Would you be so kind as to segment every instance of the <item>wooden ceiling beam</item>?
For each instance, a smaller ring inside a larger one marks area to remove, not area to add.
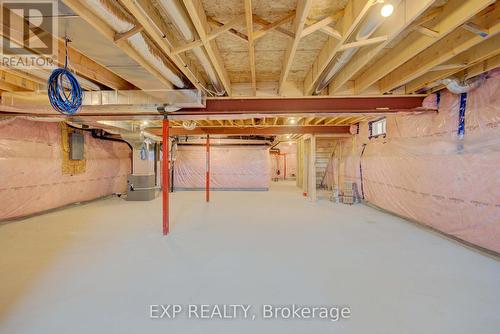
[[[316,125],[317,125],[324,121],[327,117],[322,117],[318,118],[317,120],[315,120],[313,124]]]
[[[306,75],[304,82],[304,94],[309,95],[313,94],[316,87],[333,59],[343,45],[347,42],[349,38],[355,31],[368,13],[374,2],[371,0],[349,0],[344,10],[343,20],[336,25],[341,27],[342,38],[339,40],[330,36]]]
[[[252,95],[255,96],[256,94],[256,78],[255,57],[254,40],[253,25],[252,2],[252,0],[245,0],[245,10],[246,24],[248,39],[248,48],[250,68],[251,75],[251,79]]]
[[[464,64],[460,67],[454,67],[444,68],[439,71],[432,71],[428,72],[406,84],[406,93],[415,92],[421,89],[429,86],[437,81],[448,77],[463,70],[464,67],[470,67],[478,63],[481,63],[486,60],[494,57],[500,54],[500,35],[497,35],[473,47],[449,60],[449,63],[456,65],[457,63]]]
[[[248,41],[248,36],[240,32],[233,28],[230,28],[227,32],[241,40],[245,42],[246,44]],[[207,17],[207,21],[213,25],[220,28],[224,26],[225,25],[212,17],[208,16]]]
[[[329,26],[328,26],[320,28],[320,31],[336,39],[341,39],[341,35],[339,31]]]
[[[425,0],[415,1],[403,0],[395,9],[395,11],[391,17],[387,18],[377,31],[377,34],[388,36],[386,40],[375,46],[359,50],[343,68],[334,76],[329,88],[330,93],[335,94],[344,87],[346,83],[354,78],[375,58],[389,46],[391,42],[397,38],[405,29],[411,29],[433,19],[442,12],[442,8],[432,9],[428,9],[434,4],[436,0]]]
[[[33,75],[33,74],[13,68],[5,67],[7,66],[1,66],[0,64],[0,70],[2,70],[8,73],[12,73],[12,74],[17,76],[41,85],[42,86],[46,86],[47,84],[47,80]]]
[[[253,36],[254,40],[256,40],[264,36],[268,32],[276,29],[280,26],[294,19],[295,15],[295,11],[293,11],[287,15],[276,21],[263,26],[263,27],[255,31]]]
[[[489,34],[485,37],[469,33],[464,33],[462,29],[457,29],[436,43],[431,47],[423,51],[381,79],[379,86],[382,93],[388,92],[424,75],[433,68],[454,58],[453,63],[464,63],[473,54],[477,59],[483,52],[485,58],[489,58],[492,52],[496,52],[500,43],[500,37],[495,36],[500,32],[500,8],[497,8],[481,17],[476,18],[473,22],[478,25],[487,29]],[[474,48],[479,44],[484,46],[481,48]],[[465,53],[462,58],[455,55]],[[473,51],[468,53],[466,51],[474,47]]]
[[[429,25],[428,28],[432,29],[439,32],[439,37],[435,38],[423,35],[415,31],[409,34],[403,41],[398,44],[371,66],[355,80],[355,94],[361,93],[388,74],[407,62],[414,57],[444,37],[479,13],[487,7],[495,2],[495,0],[450,0],[444,6],[441,14],[438,18],[438,22]]]
[[[338,118],[339,117],[333,117],[331,118],[324,123],[324,125],[330,125],[334,123]]]
[[[262,26],[266,26],[272,24],[271,22],[264,19],[257,15],[253,14],[252,16],[253,20],[253,22]],[[295,38],[295,34],[291,32],[284,28],[278,26],[273,30],[275,30],[286,36],[291,38]]]
[[[309,22],[314,22],[304,28],[301,34],[301,38],[313,33],[324,28],[333,23],[336,23],[344,14],[344,10],[340,10],[335,13],[319,21],[315,21],[309,20]],[[342,37],[341,33],[334,28],[330,27],[334,32],[332,36],[340,40]],[[330,34],[329,30],[326,34]]]
[[[456,74],[456,76],[462,80],[466,80],[478,75],[479,75],[492,70],[500,66],[500,55],[493,56],[494,57],[487,59],[482,62],[476,64]]]
[[[121,42],[119,41],[125,40],[144,30],[144,28],[140,25],[138,24],[128,31],[121,33],[119,33],[115,34],[114,41],[116,43]]]
[[[375,37],[364,40],[348,43],[345,44],[340,47],[339,51],[342,51],[353,48],[358,48],[370,45],[377,44],[387,41],[388,37],[389,36],[385,35],[383,36]]]
[[[294,59],[296,51],[298,47],[306,19],[313,2],[312,0],[298,0],[295,19],[293,23],[293,32],[295,37],[289,44],[285,53],[285,57],[283,61],[283,65],[280,76],[278,91],[278,95],[283,95],[283,89]]]
[[[37,90],[39,85],[35,82],[22,77],[8,71],[0,70],[0,89],[2,90],[11,92],[16,91],[33,91]]]
[[[221,26],[217,26],[216,28],[211,30],[207,37],[208,40],[211,40],[215,38],[224,33],[226,33],[233,29],[234,31],[234,27],[238,25],[243,19],[245,15],[238,15],[226,23]],[[207,21],[208,23],[208,19],[207,17]]]
[[[190,17],[200,38],[217,75],[228,96],[231,96],[231,83],[216,43],[213,39],[209,39],[209,34],[208,29],[210,29],[202,2],[199,0],[183,0],[185,6],[188,14]],[[224,31],[224,27],[223,29],[220,31]]]
[[[464,81],[473,77],[484,73],[500,67],[500,55],[491,58],[484,61],[471,66],[462,71],[455,74],[454,76],[458,78],[463,81]],[[445,88],[445,85],[439,84],[434,87],[427,92],[429,93],[433,93],[441,90]]]
[[[204,88],[202,76],[197,72],[196,68],[189,59],[180,54],[174,55],[171,46],[174,39],[170,32],[170,28],[166,24],[163,18],[151,1],[145,0],[120,0],[120,2],[144,28],[144,31],[148,34],[161,50],[195,87],[201,90]]]
[[[68,45],[68,56],[71,62],[71,67],[78,75],[97,82],[113,89],[122,90],[126,90],[135,89],[136,87],[107,68],[99,64],[75,49]],[[23,36],[23,31],[24,19],[16,14],[9,11],[6,7],[2,7],[4,15],[9,15],[10,20],[8,29],[11,31],[9,38],[14,42],[21,46],[25,45],[23,40],[17,39],[16,36]],[[58,52],[55,59],[56,66],[64,66],[66,57],[66,51],[65,42],[56,36],[52,35],[52,38],[56,40]],[[49,34],[49,33],[38,28],[39,33]],[[18,33],[13,33],[13,31],[17,31]]]
[[[78,0],[64,0],[64,4],[68,6],[75,14],[82,18],[108,40],[114,42],[116,35],[115,31],[105,22],[96,16],[88,7],[84,5]],[[172,83],[153,66],[148,63],[136,50],[123,40],[121,40],[115,44],[126,54],[162,83],[168,87],[172,87]]]

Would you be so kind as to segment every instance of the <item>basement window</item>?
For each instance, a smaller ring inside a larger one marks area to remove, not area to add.
[[[386,119],[384,116],[384,118],[374,121],[370,122],[369,125],[369,139],[374,138],[376,138],[380,136],[384,136],[385,138],[386,132]]]

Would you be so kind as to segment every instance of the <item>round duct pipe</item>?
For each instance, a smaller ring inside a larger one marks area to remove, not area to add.
[[[196,122],[191,120],[192,121],[183,121],[182,124],[183,128],[187,130],[194,130],[196,127]]]
[[[178,0],[159,0],[159,2],[168,16],[172,21],[172,22],[186,42],[192,42],[196,39],[193,33],[193,28],[191,22],[184,9]],[[225,94],[225,90],[221,84],[217,75],[213,67],[204,50],[200,47],[196,47],[191,50],[202,66],[210,80],[215,91],[215,94],[220,96]]]
[[[186,88],[186,85],[177,69],[173,69],[162,57],[162,52],[157,49],[153,42],[149,40],[145,34],[141,32],[128,38],[127,41],[134,50],[148,63],[155,68],[169,81],[178,88]],[[119,33],[123,33],[131,30],[135,25],[134,20],[127,11],[125,11],[117,1],[107,0],[82,0],[83,3],[98,17],[107,23],[115,31]]]
[[[458,78],[454,77],[447,78],[439,81],[438,83],[444,84],[449,91],[455,94],[459,94],[468,92],[481,86],[486,79],[486,75],[482,75],[468,80],[464,81],[466,82],[461,82]]]
[[[360,41],[368,39],[380,26],[384,21],[385,17],[381,16],[381,10],[383,6],[390,4],[395,8],[402,0],[393,0],[391,1],[374,1],[368,13],[358,28],[355,38],[356,41]],[[314,94],[318,94],[329,84],[332,79],[350,60],[359,49],[360,48],[351,48],[336,56],[330,63],[328,67],[324,72],[325,74],[320,79],[314,91]]]

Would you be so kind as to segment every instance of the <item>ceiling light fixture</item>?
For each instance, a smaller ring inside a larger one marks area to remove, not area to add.
[[[293,118],[292,117],[289,121],[290,124],[295,124],[296,122],[297,121]]]
[[[391,4],[385,4],[382,8],[380,12],[383,17],[387,17],[391,16],[394,10],[394,6]]]

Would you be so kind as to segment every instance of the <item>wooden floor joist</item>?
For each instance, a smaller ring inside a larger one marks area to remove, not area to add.
[[[294,58],[296,52],[300,41],[304,26],[306,20],[310,9],[312,5],[312,0],[299,0],[298,3],[295,18],[293,23],[293,27],[294,39],[290,41],[285,53],[283,64],[280,75],[278,90],[278,95],[282,95],[283,93],[284,86],[291,68]]]
[[[64,0],[64,3],[75,13],[82,18],[108,40],[114,43],[116,32],[105,22],[96,16],[88,7],[84,5],[78,0]],[[153,66],[146,61],[139,53],[123,40],[119,40],[116,44],[123,52],[146,70],[167,87],[172,87],[172,83]]]
[[[462,67],[454,67],[437,71],[431,71],[421,76],[406,84],[406,93],[415,92],[440,80],[448,77],[463,70],[463,68],[468,68],[494,57],[500,54],[500,35],[496,36],[484,41],[476,46],[471,48],[449,60],[449,63],[454,64],[462,64]]]
[[[355,79],[355,94],[361,93],[388,74],[407,62],[418,54],[431,46],[479,13],[487,7],[495,2],[495,0],[450,0],[445,4],[441,13],[436,19],[438,22],[427,27],[439,32],[439,37],[435,38],[427,36],[415,31],[411,33],[402,41],[389,51]]]
[[[342,37],[340,40],[332,37],[329,37],[325,45],[321,50],[306,76],[304,82],[304,91],[305,95],[309,95],[313,94],[317,86],[325,74],[324,72],[328,67],[333,59],[340,50],[342,46],[346,43],[351,35],[359,26],[373,5],[373,0],[349,0],[344,10],[344,15],[341,24],[341,31]]]
[[[252,0],[245,0],[245,12],[246,24],[248,39],[248,49],[249,61],[251,76],[251,81],[252,95],[255,96],[256,94],[256,80],[255,57],[254,39],[253,24]]]
[[[85,78],[96,82],[113,89],[126,90],[135,89],[136,87],[113,72],[109,69],[99,64],[77,50],[71,47],[71,42],[67,48],[68,52],[68,56],[71,61],[71,67],[77,74]],[[10,40],[20,45],[25,45],[22,40],[19,39],[15,36],[23,36],[24,23],[24,19],[15,13],[9,13],[7,7],[2,7],[2,13],[5,15],[9,15],[9,22]],[[64,66],[66,57],[66,51],[65,42],[58,37],[51,35],[51,37],[55,40],[57,51],[55,61],[58,66]],[[39,28],[39,32],[45,32]]]
[[[359,50],[352,58],[349,63],[344,66],[333,78],[332,82],[329,87],[331,93],[337,93],[346,83],[357,75],[371,61],[387,47],[401,32],[412,24],[416,24],[422,14],[437,0],[422,0],[420,1],[407,1],[397,7],[392,17],[386,19],[377,32],[377,34],[389,36],[385,41],[371,48],[366,48]],[[417,23],[428,22],[423,20]],[[433,16],[426,16],[429,18],[434,17],[434,13]]]
[[[481,44],[486,43],[489,47],[485,46],[483,53],[481,48],[475,50],[478,57],[482,54],[487,58],[498,48],[500,39],[495,37],[500,31],[500,6],[494,10],[489,12],[483,16],[476,18],[473,22],[486,29],[490,33],[485,37],[467,32],[465,32],[461,29],[457,29],[439,41],[399,67],[381,79],[379,86],[382,93],[388,92],[409,82],[423,75],[428,72],[433,68],[453,58],[457,55],[472,49]],[[453,63],[462,63],[468,59],[466,55],[464,59],[457,58]],[[493,43],[487,43],[489,39],[494,39]]]
[[[206,30],[209,26],[202,2],[199,0],[183,0],[185,6],[189,16],[201,40],[212,65],[222,85],[229,96],[231,95],[231,84],[216,43],[213,39],[208,39],[210,32]],[[230,29],[228,25],[227,29]]]
[[[34,91],[38,89],[38,84],[28,79],[22,77],[10,72],[11,71],[0,70],[0,90],[12,92],[15,91]]]
[[[135,18],[144,28],[144,29],[161,50],[195,87],[203,91],[205,86],[204,80],[192,62],[180,53],[176,55],[172,53],[173,49],[172,44],[175,39],[171,31],[171,29],[166,23],[158,9],[149,1],[145,0],[122,0],[120,1],[123,5]]]

